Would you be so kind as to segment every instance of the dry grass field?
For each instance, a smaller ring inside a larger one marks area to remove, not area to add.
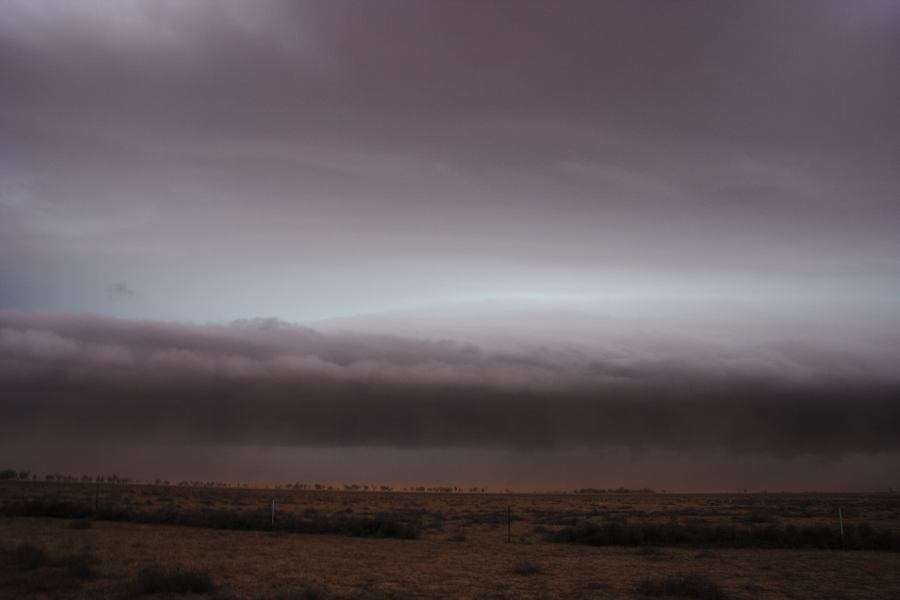
[[[311,491],[29,482],[3,482],[0,493],[0,596],[7,598],[150,598],[177,597],[307,599],[466,598],[478,599],[551,598],[861,598],[900,598],[900,553],[895,545],[900,526],[900,498],[896,495],[753,494],[739,495],[613,494],[544,495]],[[842,548],[837,509],[843,514],[846,537]],[[276,526],[271,526],[271,501],[276,503]]]

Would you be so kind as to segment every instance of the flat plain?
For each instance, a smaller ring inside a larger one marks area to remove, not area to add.
[[[558,598],[726,598],[739,599],[900,598],[900,496],[893,494],[703,494],[639,493],[528,494],[372,492],[11,481],[0,484],[0,597],[73,598],[181,597],[291,599]]]

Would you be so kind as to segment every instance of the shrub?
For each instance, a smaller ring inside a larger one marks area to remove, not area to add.
[[[47,555],[41,548],[28,544],[20,544],[12,549],[9,554],[12,564],[17,568],[21,570],[31,570],[51,565]]]
[[[639,595],[657,597],[677,597],[701,600],[724,600],[728,598],[720,588],[703,574],[695,572],[691,573],[671,576],[659,579],[649,579],[641,581],[636,588]]]
[[[659,561],[670,558],[667,554],[658,548],[653,546],[642,546],[637,550],[637,555],[646,560]]]
[[[330,528],[326,525],[326,532],[333,532],[328,530],[334,528],[334,532],[357,537],[386,537],[406,539],[417,539],[420,535],[419,527],[402,521],[387,514],[380,514],[373,517],[345,517],[336,519]]]
[[[325,591],[318,587],[314,586],[307,586],[302,589],[279,595],[276,600],[327,600],[329,596]]]
[[[543,573],[544,569],[540,564],[530,561],[524,561],[515,564],[512,568],[512,572],[517,575],[535,575]]]
[[[138,595],[157,594],[201,594],[209,592],[215,588],[210,576],[206,571],[202,571],[183,568],[166,569],[158,567],[148,567],[141,570],[138,575],[137,590]]]
[[[374,589],[370,589],[346,594],[335,594],[326,589],[311,585],[313,586],[306,586],[300,589],[281,594],[277,596],[277,600],[401,600],[402,596],[389,592],[385,592]]]
[[[270,513],[266,510],[215,510],[207,508],[196,510],[167,507],[154,510],[138,510],[126,507],[102,507],[96,510],[92,507],[72,501],[52,499],[32,499],[9,502],[0,505],[0,514],[13,517],[46,517],[85,520],[91,518],[99,520],[160,524],[239,530],[271,530]],[[373,516],[364,516],[342,513],[329,516],[320,514],[298,515],[288,513],[279,515],[274,526],[274,530],[287,532],[346,535],[360,537],[384,537],[406,539],[417,539],[421,534],[421,523],[412,516],[384,513]]]
[[[73,520],[69,524],[70,529],[88,529],[92,528],[93,524],[91,520],[87,518],[82,518]]]
[[[740,516],[737,520],[743,523],[752,524],[773,524],[777,523],[777,518],[773,515],[767,512],[761,511],[753,511],[744,515]]]
[[[89,553],[71,554],[58,559],[52,559],[41,548],[28,544],[21,544],[4,552],[8,564],[18,571],[13,577],[1,582],[0,586],[5,586],[16,589],[22,594],[48,594],[52,597],[79,589],[82,581],[95,579],[98,575],[96,567],[100,562],[97,557]]]
[[[775,548],[836,548],[900,551],[900,535],[890,530],[878,530],[865,523],[857,525],[845,525],[845,535],[843,541],[838,528],[823,526],[772,525],[751,527],[740,527],[732,525],[661,523],[606,523],[582,522],[575,526],[562,528],[545,536],[548,541],[559,543],[569,543],[602,546],[639,546],[646,545],[700,547]]]
[[[65,568],[67,574],[74,578],[81,580],[90,580],[95,579],[98,575],[96,567],[100,562],[96,555],[86,553],[74,554],[65,556],[57,563],[61,566]]]

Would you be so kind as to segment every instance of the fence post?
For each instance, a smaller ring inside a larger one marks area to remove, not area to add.
[[[844,531],[842,515],[842,510],[840,506],[838,509],[839,516],[840,532],[841,537],[842,547],[845,546]]]
[[[271,506],[271,525],[274,530],[275,518],[275,501],[273,498]]]
[[[507,517],[507,532],[508,534],[507,539],[507,543],[511,543],[511,508],[508,504]]]

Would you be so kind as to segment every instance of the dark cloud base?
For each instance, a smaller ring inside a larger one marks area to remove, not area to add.
[[[598,390],[577,395],[509,393],[422,386],[404,389],[386,385],[341,384],[317,382],[292,386],[260,383],[232,386],[201,380],[189,386],[150,385],[138,390],[131,386],[38,386],[25,390],[5,387],[2,407],[3,429],[51,430],[63,436],[208,444],[301,446],[455,447],[490,446],[525,448],[604,447],[661,448],[681,450],[703,449],[790,455],[801,453],[834,454],[900,450],[900,408],[894,400],[900,388],[854,388],[839,392],[805,389],[799,390],[714,388],[676,399],[667,390],[650,387],[629,394]]]
[[[263,321],[203,326],[129,321],[83,316],[35,316],[7,313],[0,316],[0,432],[32,431],[64,438],[151,443],[317,447],[372,446],[406,448],[490,447],[528,449],[629,447],[635,449],[767,454],[781,456],[892,452],[900,450],[900,384],[884,376],[828,377],[827,369],[798,381],[787,368],[762,375],[742,367],[697,367],[643,359],[612,365],[610,357],[529,349],[505,353],[485,351],[473,344],[346,333],[324,335],[306,328]]]

